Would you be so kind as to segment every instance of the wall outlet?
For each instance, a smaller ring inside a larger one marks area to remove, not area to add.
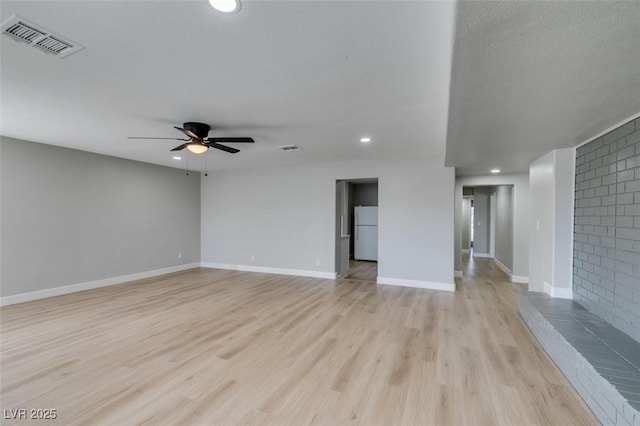
[[[319,267],[321,263],[320,258],[316,258],[315,261],[315,266],[318,267]]]
[[[251,258],[251,262],[254,263],[255,261],[255,256],[252,255]]]
[[[181,259],[182,257],[182,252],[178,252],[178,259]]]

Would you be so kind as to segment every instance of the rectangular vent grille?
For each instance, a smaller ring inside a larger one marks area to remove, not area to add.
[[[5,33],[15,39],[29,43],[31,43],[35,40],[45,36],[45,33],[39,31],[19,21],[11,26],[5,30]]]
[[[14,40],[23,42],[41,51],[61,58],[66,57],[84,48],[82,45],[68,40],[50,32],[41,27],[18,16],[15,15],[10,18],[1,24],[1,28],[2,34],[12,38]]]
[[[48,36],[37,42],[35,46],[46,51],[56,54],[62,53],[65,49],[69,49],[73,48],[73,46],[55,38],[56,37]]]
[[[298,151],[302,150],[302,148],[298,146],[294,145],[285,145],[276,147],[284,151]]]

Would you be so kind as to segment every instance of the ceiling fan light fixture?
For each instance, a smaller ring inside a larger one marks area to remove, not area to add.
[[[199,143],[191,143],[187,145],[187,149],[194,154],[201,154],[205,152],[209,149],[206,145]]]
[[[241,6],[240,0],[208,0],[209,4],[215,9],[220,12],[228,14],[232,14],[236,13],[240,10]]]

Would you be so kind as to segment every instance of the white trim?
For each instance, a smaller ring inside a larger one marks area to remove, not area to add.
[[[544,281],[543,284],[543,292],[551,296],[552,288],[550,284],[548,282]]]
[[[446,283],[423,281],[403,279],[377,276],[377,284],[409,287],[426,289],[446,291],[453,292],[455,291],[455,283]]]
[[[454,277],[463,277],[463,271],[459,270],[455,270],[454,273]]]
[[[62,295],[114,285],[176,272],[182,271],[199,267],[200,262],[192,263],[137,273],[115,277],[93,281],[69,285],[8,296],[0,297],[0,306],[4,306],[52,297]]]
[[[567,299],[573,299],[573,293],[571,288],[562,288],[552,287],[550,296],[554,298]]]
[[[553,287],[548,283],[544,281],[544,292],[553,298],[568,299],[573,299],[573,293],[571,288],[563,288]]]
[[[521,283],[528,284],[529,282],[529,277],[527,276],[522,276],[512,275],[511,277],[511,281],[515,283]]]
[[[585,141],[578,144],[573,147],[575,148],[580,147],[598,138],[623,125],[640,117],[640,112],[631,116],[599,133],[589,138]]]
[[[207,268],[230,270],[249,272],[254,272],[284,275],[298,276],[318,278],[329,279],[337,279],[337,272],[328,272],[308,270],[304,270],[290,269],[267,267],[247,265],[240,265],[206,262],[202,262],[200,266]]]
[[[489,253],[478,253],[474,252],[473,255],[473,257],[484,258],[492,258],[492,255]]]
[[[512,276],[511,270],[510,270],[502,263],[496,258],[493,258],[493,260],[499,268],[503,270],[509,277],[510,280]]]

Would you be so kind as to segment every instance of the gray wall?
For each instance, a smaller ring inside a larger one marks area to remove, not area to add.
[[[513,186],[498,186],[496,189],[496,222],[495,239],[495,258],[511,271],[513,267],[513,222],[512,218],[513,214]]]
[[[7,296],[149,271],[200,261],[200,173],[191,173],[189,177],[181,170],[2,137],[0,144],[2,152],[0,167],[1,197],[1,295]],[[178,252],[182,252],[182,258],[178,260]]]
[[[349,226],[350,200],[352,200],[352,194],[351,185],[345,181],[336,181],[336,218],[335,222],[336,232],[335,238],[336,244],[335,248],[336,252],[335,258],[336,272],[339,277],[346,276],[348,272],[350,255],[349,250],[349,244],[350,238],[345,236],[349,233]]]
[[[431,164],[420,161],[357,161],[256,169],[218,171],[210,174],[209,179],[203,179],[202,198],[202,259],[205,264],[242,265],[330,273],[335,272],[335,226],[336,180],[350,180],[377,177],[379,184],[379,252],[378,277],[453,284],[453,207],[454,169],[444,167],[435,161]]]
[[[462,249],[467,251],[470,247],[470,215],[471,203],[472,197],[465,197],[462,201],[462,219],[461,223],[462,241]]]
[[[474,190],[474,246],[473,250],[475,256],[477,254],[489,255],[490,251],[490,195],[493,189],[489,187],[476,187]]]
[[[577,148],[575,183],[574,268],[573,281],[574,299],[635,339],[640,341],[640,118],[621,126],[605,135]]]

